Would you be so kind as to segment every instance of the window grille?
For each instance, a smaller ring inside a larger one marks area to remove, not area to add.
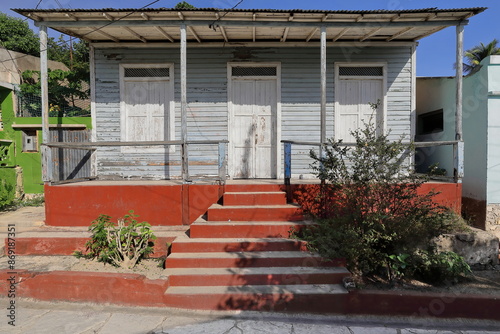
[[[358,67],[352,66],[350,67],[339,67],[339,75],[342,76],[383,76],[383,67]]]
[[[255,76],[275,76],[277,75],[277,71],[276,67],[232,67],[232,76],[236,77]]]
[[[148,67],[150,68],[125,68],[125,72],[124,74],[126,78],[148,77],[169,77],[169,68],[154,68]]]

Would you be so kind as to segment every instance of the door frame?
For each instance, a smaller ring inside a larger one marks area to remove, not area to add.
[[[155,77],[139,77],[128,80],[125,77],[125,68],[169,68],[169,77],[156,77],[157,81],[163,81],[168,82],[168,89],[170,90],[172,98],[168,104],[169,110],[163,117],[167,117],[168,128],[164,130],[168,131],[166,140],[175,140],[175,91],[174,68],[174,63],[120,63],[119,66],[120,101],[120,141],[126,141],[126,128],[127,120],[125,100],[125,81],[154,81]],[[171,153],[175,152],[175,145],[169,145],[167,150],[156,147],[147,151],[151,153],[159,152],[157,153],[162,153],[166,151]],[[130,147],[122,146],[120,151],[131,153],[137,152],[142,150],[145,148]]]
[[[276,133],[275,141],[271,144],[275,146],[275,157],[276,165],[271,172],[273,174],[278,178],[282,178],[281,168],[281,151],[280,147],[281,141],[281,62],[228,62],[227,67],[228,97],[227,95],[228,105],[228,138],[229,142],[228,149],[228,171],[230,179],[233,179],[235,173],[234,148],[234,131],[236,131],[234,124],[234,107],[232,101],[232,83],[233,79],[232,72],[232,67],[276,67],[276,76],[251,76],[238,78],[237,80],[254,80],[275,78],[276,82],[276,102],[275,129],[273,129]]]
[[[382,123],[381,126],[381,131],[383,135],[387,134],[387,90],[388,92],[387,83],[387,62],[335,62],[334,65],[334,138],[338,140],[338,128],[340,125],[340,117],[338,112],[339,108],[338,95],[339,79],[339,67],[345,66],[352,67],[382,67],[383,75],[382,77],[378,76],[356,76],[348,77],[342,80],[350,80],[348,79],[357,80],[363,79],[370,80],[374,80],[374,78],[382,79],[382,102],[381,100],[382,108],[378,110],[381,113],[380,118]]]

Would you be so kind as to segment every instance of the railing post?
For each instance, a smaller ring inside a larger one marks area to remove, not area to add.
[[[227,175],[227,169],[226,148],[226,143],[221,141],[218,145],[218,168],[219,178],[222,183],[225,183]]]
[[[188,150],[188,146],[187,142],[183,142],[182,144],[181,142],[181,162],[182,162],[181,166],[183,181],[188,183],[189,179],[189,163]]]
[[[457,183],[462,183],[462,179],[464,175],[464,143],[463,141],[459,141],[453,145],[454,157],[454,182]]]
[[[291,148],[292,144],[289,142],[284,142],[284,177],[285,185],[290,185],[291,173]]]

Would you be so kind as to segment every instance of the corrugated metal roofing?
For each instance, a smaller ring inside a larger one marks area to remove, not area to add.
[[[342,14],[386,14],[409,13],[428,13],[451,12],[459,12],[470,11],[476,14],[481,12],[487,9],[487,7],[457,8],[449,9],[439,9],[436,7],[419,9],[397,10],[315,10],[291,9],[238,9],[208,8],[189,8],[183,9],[167,8],[161,7],[163,8],[112,8],[90,9],[11,9],[16,12],[23,11],[54,13],[61,12],[101,12],[105,11],[110,12],[124,12],[139,11],[143,12],[170,11],[182,11],[201,12],[205,11],[228,12],[251,12],[274,13],[319,13]]]

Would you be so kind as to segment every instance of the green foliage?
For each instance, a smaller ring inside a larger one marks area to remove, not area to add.
[[[60,62],[66,65],[72,73],[72,79],[78,81],[90,82],[89,55],[89,46],[87,42],[78,39],[74,41],[72,40],[69,42],[65,41],[62,35],[56,40],[51,37],[48,41],[48,59]]]
[[[87,99],[90,93],[88,89],[84,90],[82,86],[83,82],[76,71],[52,70],[48,69],[49,116],[54,117],[82,115],[82,109],[75,105],[75,101],[79,99]],[[23,83],[19,86],[20,90],[20,95],[28,97],[41,95],[40,71],[33,71],[29,70],[22,73]],[[41,109],[41,101],[23,106],[30,113],[36,114],[36,111]]]
[[[173,8],[178,9],[188,9],[197,8],[185,1],[182,1],[182,2],[177,3],[175,7]]]
[[[469,275],[471,271],[470,267],[461,256],[453,252],[440,252],[440,253],[418,250],[410,259],[410,266],[413,271],[412,275],[424,281],[435,284],[439,284],[445,282],[455,281],[460,277],[464,275]]]
[[[323,158],[311,151],[311,156],[315,161],[312,167],[319,178],[325,181],[322,193],[323,211],[319,214],[317,225],[302,231],[299,237],[307,241],[310,249],[318,252],[326,258],[345,258],[349,269],[358,275],[382,275],[392,280],[403,276],[408,272],[409,258],[417,249],[427,246],[432,238],[446,232],[456,230],[462,223],[458,216],[446,208],[438,205],[432,199],[435,193],[419,194],[417,189],[428,179],[413,172],[409,159],[413,151],[412,144],[403,142],[403,137],[393,141],[389,140],[388,135],[378,134],[374,125],[368,122],[365,127],[352,132],[355,142],[355,146],[346,146],[340,141],[329,140],[323,149]]]
[[[20,19],[9,16],[3,13],[0,13],[0,46],[10,50],[19,52],[35,56],[39,56],[39,43],[38,38],[35,34],[29,27],[28,23]]]
[[[487,57],[491,55],[500,55],[500,48],[498,45],[498,40],[494,39],[491,42],[485,45],[481,43],[465,51],[465,57],[467,62],[464,65],[464,74],[470,74],[480,67],[480,62]]]
[[[5,178],[3,177],[5,173],[4,172],[5,170],[9,171],[10,169],[9,170],[5,169],[0,169],[0,176],[2,176],[0,179],[0,210],[4,210],[9,207],[14,203],[15,197],[15,184],[14,184]]]
[[[153,242],[156,238],[147,222],[138,223],[136,219],[138,216],[133,214],[132,209],[129,214],[119,219],[117,226],[111,221],[111,217],[106,215],[101,215],[91,223],[89,230],[92,234],[91,238],[86,244],[86,254],[75,250],[74,256],[81,258],[96,259],[100,262],[112,264],[112,265],[127,268],[133,268],[140,260],[153,252]]]

